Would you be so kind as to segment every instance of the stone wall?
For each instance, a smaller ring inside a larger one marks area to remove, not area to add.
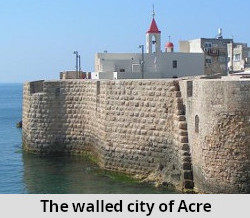
[[[68,80],[66,81],[51,81],[39,82],[43,87],[37,91],[30,91],[34,83],[25,83],[24,88],[23,115],[23,141],[25,149],[32,151],[45,152],[89,152],[96,156],[100,165],[106,169],[123,172],[141,178],[158,182],[172,184],[180,189],[193,187],[192,175],[187,132],[187,126],[184,114],[183,105],[178,83],[172,80],[148,80],[100,81]]]
[[[173,185],[179,189],[194,188],[200,192],[217,193],[249,193],[249,122],[250,116],[249,101],[250,85],[249,81],[202,80],[84,80],[42,81],[25,83],[24,88],[23,111],[23,142],[25,150],[41,152],[87,152],[96,157],[100,166],[109,170],[124,172],[139,178]]]
[[[218,193],[250,193],[250,180],[249,176],[250,170],[250,133],[250,80],[237,80],[233,81],[216,79],[218,80],[207,80],[181,81],[180,84],[183,95],[188,125],[188,130],[189,140],[191,147],[191,152],[195,187],[199,192]]]

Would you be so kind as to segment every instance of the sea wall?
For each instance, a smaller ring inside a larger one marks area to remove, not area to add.
[[[192,80],[70,80],[62,80],[60,81],[38,81],[24,84],[23,111],[23,144],[25,149],[34,152],[48,152],[89,153],[96,158],[100,166],[106,169],[126,173],[139,178],[174,185],[178,190],[194,188],[200,192],[217,193],[249,193],[249,98],[249,81]]]
[[[24,88],[23,115],[23,142],[25,150],[43,152],[89,152],[97,158],[100,165],[106,169],[123,172],[141,178],[167,184],[171,184],[180,189],[193,188],[192,174],[187,132],[187,126],[184,113],[183,103],[178,83],[172,80],[140,80],[106,81],[63,80],[61,81],[42,81],[25,83]],[[35,85],[38,89],[32,89]]]

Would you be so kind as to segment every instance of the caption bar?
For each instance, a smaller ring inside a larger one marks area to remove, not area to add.
[[[151,216],[157,209],[160,212],[171,212],[169,213],[176,212],[180,213],[187,212],[191,212],[195,213],[203,212],[207,213],[211,212],[212,208],[211,203],[188,203],[184,200],[171,200],[167,202],[157,203],[153,203],[142,201],[136,200],[133,202],[127,203],[125,204],[122,199],[115,203],[105,202],[105,200],[96,200],[94,203],[92,202],[64,203],[57,203],[52,200],[40,200],[43,212],[46,213],[69,212],[80,213],[101,213],[108,212],[115,213],[113,212],[120,213],[124,212],[137,213],[143,213],[147,216]]]

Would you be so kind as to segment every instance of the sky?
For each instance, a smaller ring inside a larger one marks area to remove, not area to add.
[[[216,36],[219,26],[223,29],[223,38],[233,38],[235,42],[244,42],[250,44],[250,30],[249,15],[250,1],[245,0],[161,0],[41,0],[0,0],[0,82],[21,82],[45,79],[47,80],[58,79],[60,71],[75,70],[75,57],[73,53],[76,49],[81,56],[82,70],[87,71],[94,71],[94,53],[105,51],[123,53],[140,53],[138,45],[145,44],[145,35],[150,25],[152,18],[152,4],[155,8],[155,17],[158,27],[162,33],[162,50],[170,34],[172,42],[176,45],[174,50],[178,51],[178,41],[206,37],[212,38]]]

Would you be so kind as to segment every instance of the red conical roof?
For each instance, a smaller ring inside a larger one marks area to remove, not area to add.
[[[151,25],[148,31],[146,32],[149,33],[161,33],[161,31],[159,31],[159,30],[156,23],[155,19],[153,17],[151,24]]]

